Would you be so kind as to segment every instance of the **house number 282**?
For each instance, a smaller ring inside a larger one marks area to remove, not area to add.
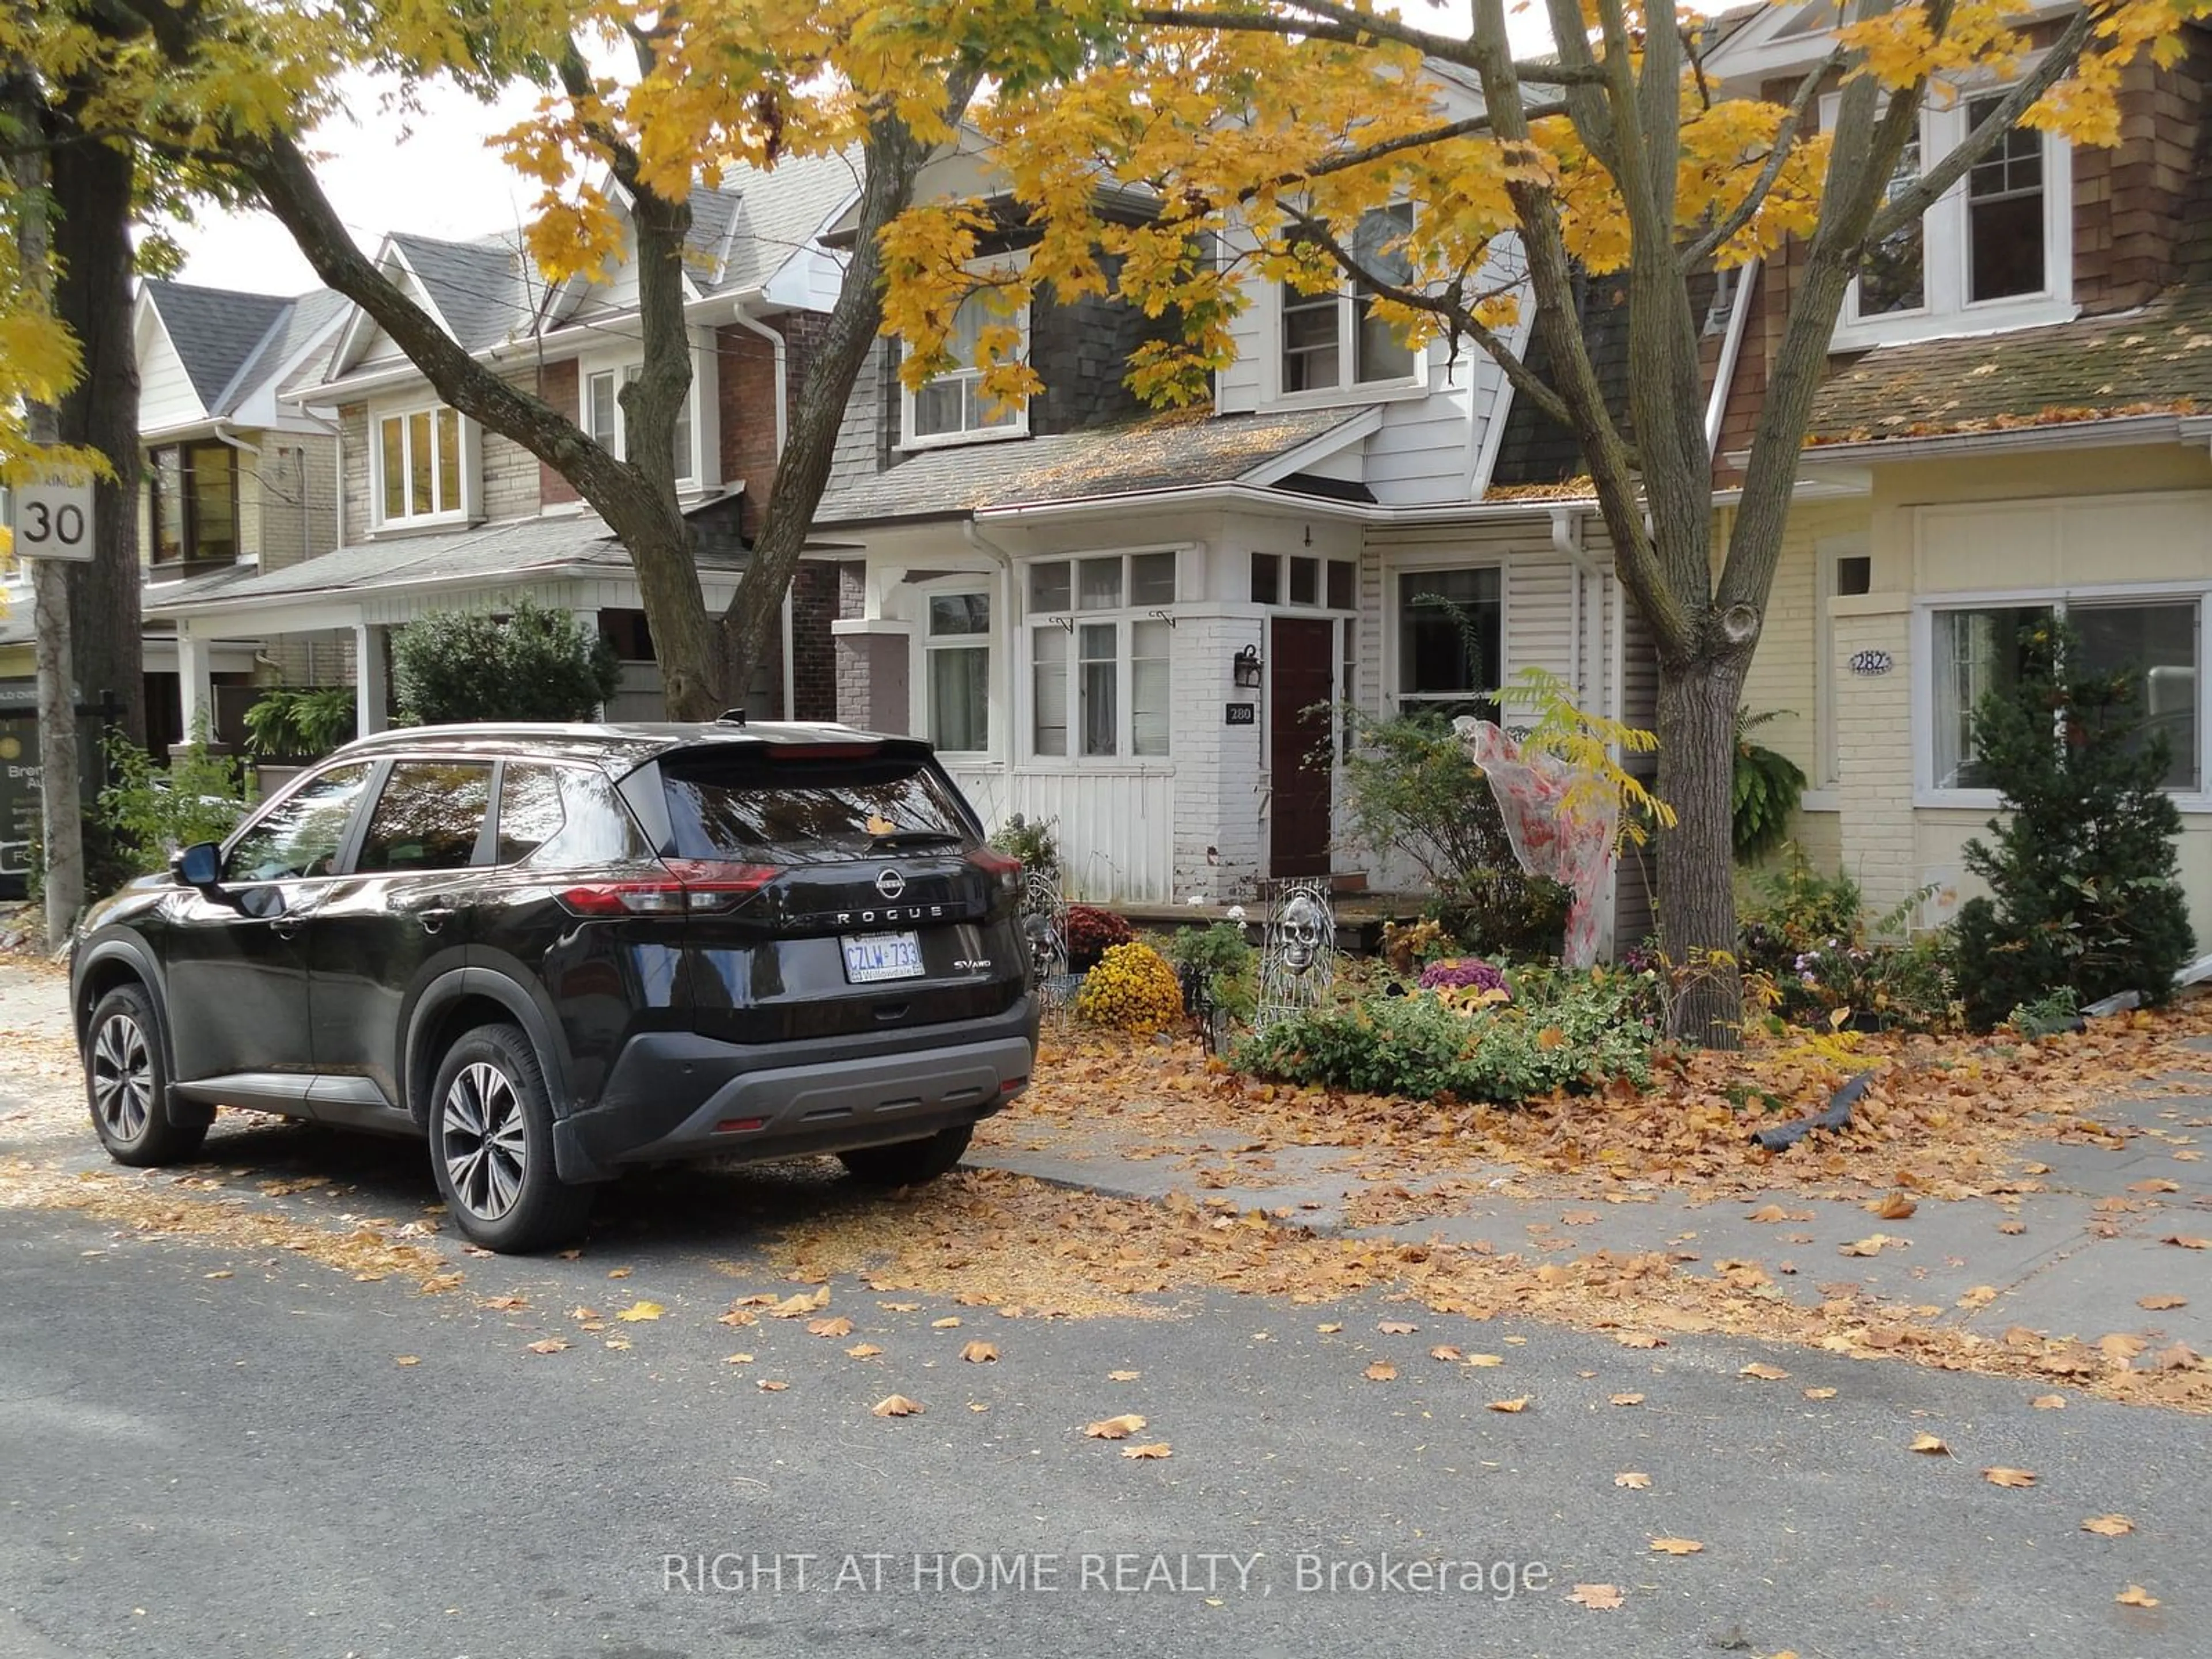
[[[1849,659],[1849,669],[1853,675],[1872,677],[1887,674],[1894,665],[1891,653],[1875,648],[1857,651]]]

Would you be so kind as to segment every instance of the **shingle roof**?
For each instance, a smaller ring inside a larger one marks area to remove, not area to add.
[[[853,154],[789,157],[771,169],[733,168],[724,176],[724,191],[738,198],[734,238],[730,240],[727,261],[708,291],[735,290],[763,284],[793,256],[814,238],[858,185],[857,164]]]
[[[2212,410],[2212,284],[2172,289],[2138,310],[2036,328],[1878,348],[1838,368],[1819,392],[1808,434],[1809,444],[1863,442],[2067,423],[2127,416]]]
[[[449,241],[408,233],[392,233],[391,240],[420,281],[457,343],[473,353],[527,331],[531,319],[530,298],[526,290],[523,258],[512,235],[489,237],[465,242]]]
[[[815,526],[952,516],[987,507],[1079,499],[1237,481],[1283,454],[1367,413],[1364,406],[1280,414],[1212,416],[1188,411],[1155,415],[1133,422],[1050,435],[926,450],[885,470],[834,483],[815,512]]]
[[[158,617],[289,599],[309,600],[335,592],[357,594],[376,590],[471,582],[527,581],[537,576],[579,568],[627,574],[632,568],[627,552],[595,515],[501,521],[447,533],[401,537],[349,545],[277,571],[262,572],[243,566],[173,584],[150,586],[144,593],[145,613]],[[696,562],[708,569],[738,568],[739,561],[702,541]]]
[[[143,285],[201,402],[211,415],[225,413],[224,394],[296,302],[292,298],[198,286],[149,278]]]

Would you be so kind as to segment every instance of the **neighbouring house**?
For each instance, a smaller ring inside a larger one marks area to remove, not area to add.
[[[519,446],[443,404],[425,378],[366,313],[345,303],[325,349],[285,392],[289,405],[332,434],[321,475],[337,510],[314,558],[185,571],[182,581],[148,589],[148,617],[174,630],[181,720],[218,700],[222,654],[243,642],[293,684],[356,684],[361,731],[380,730],[390,720],[389,634],[432,610],[510,608],[523,599],[595,619],[623,660],[623,684],[608,712],[615,719],[659,719],[665,711],[636,579],[625,550],[563,478]],[[710,611],[727,605],[771,486],[789,403],[841,276],[838,260],[817,238],[854,195],[855,177],[847,157],[788,160],[771,172],[731,169],[719,190],[696,190],[684,281],[694,382],[678,432],[679,495],[695,526],[702,590]],[[617,390],[641,360],[634,255],[626,250],[598,280],[547,283],[512,234],[459,242],[393,232],[376,252],[377,264],[479,361],[574,418],[597,440],[618,450],[624,441]],[[810,565],[793,585],[775,645],[745,702],[756,714],[828,717],[834,709],[829,626],[835,603],[836,571]]]
[[[1554,670],[1582,704],[1648,726],[1656,713],[1655,662],[1640,621],[1623,601],[1595,506],[1570,483],[1583,469],[1572,438],[1534,418],[1482,352],[1407,349],[1350,286],[1318,297],[1272,286],[1254,296],[1210,410],[1145,414],[1122,384],[1128,352],[1153,325],[1110,300],[1039,301],[1018,322],[1044,390],[1024,409],[995,410],[975,394],[972,368],[904,390],[896,341],[884,341],[853,396],[815,539],[841,566],[837,692],[841,719],[930,737],[985,816],[1052,818],[1073,890],[1085,898],[1146,902],[1243,897],[1273,878],[1332,877],[1340,886],[1410,884],[1410,873],[1347,842],[1340,764],[1346,736],[1333,708],[1480,710],[1525,665]],[[1616,938],[1640,939],[1650,926],[1646,872],[1625,860],[1609,909]],[[1601,286],[1584,319],[1610,377],[1626,374],[1625,313]],[[1714,285],[1708,377],[1717,377],[1742,289]],[[1449,599],[1475,623],[1472,646],[1427,596]],[[1018,257],[1022,234],[1012,229],[981,258]],[[1389,240],[1389,213],[1368,234]]]
[[[1878,911],[1914,899],[1917,925],[1936,925],[1975,890],[1960,854],[1999,804],[1978,767],[1969,723],[1978,701],[2014,682],[2020,618],[2063,610],[2095,663],[2139,672],[2145,707],[2172,746],[2170,784],[2185,817],[2180,863],[2199,939],[2212,938],[2212,761],[2205,633],[2212,566],[2212,30],[2186,23],[2185,58],[2169,70],[2139,62],[2123,76],[2121,139],[2113,149],[2075,147],[2058,135],[2018,131],[1868,265],[1847,301],[1808,443],[1786,553],[1746,695],[1753,709],[1788,711],[1761,736],[1799,761],[1811,781],[1797,834],[1816,864],[1850,872]],[[1766,341],[1778,334],[1796,249],[1744,276],[1753,295],[1723,428],[1720,513],[1763,391]],[[1810,8],[1766,8],[1733,36],[1707,66],[1723,82],[1791,86],[1826,50]],[[2002,85],[1976,82],[1929,106],[1910,167],[1938,156],[1966,132]]]

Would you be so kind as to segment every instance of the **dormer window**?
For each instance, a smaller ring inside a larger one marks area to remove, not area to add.
[[[1365,284],[1347,283],[1334,290],[1311,294],[1287,282],[1280,289],[1281,343],[1279,393],[1285,397],[1341,392],[1360,386],[1408,383],[1416,378],[1419,357],[1400,329],[1373,314],[1374,295]],[[1398,204],[1366,212],[1354,229],[1351,250],[1358,265],[1397,287],[1410,284],[1413,276],[1411,258],[1404,244],[1413,228],[1413,205]]]
[[[465,423],[457,411],[443,405],[384,415],[376,419],[370,453],[373,471],[372,498],[379,508],[379,524],[389,526],[462,518],[466,511],[471,444]]]
[[[2065,320],[2075,314],[2071,301],[2070,150],[2063,137],[2015,127],[1920,218],[1869,248],[1849,295],[1833,343],[1840,349]],[[1892,194],[1917,180],[1927,162],[1948,153],[1994,116],[2005,94],[1991,90],[1923,109],[1920,131],[1902,152],[1891,186]],[[1826,118],[1832,124],[1836,100],[1831,95]]]
[[[971,294],[956,311],[945,344],[957,366],[930,379],[920,390],[903,392],[903,430],[907,445],[913,447],[1024,435],[1029,431],[1026,403],[1001,403],[983,389],[981,338],[986,328],[1012,325],[1020,332],[1017,356],[1026,356],[1029,348],[1030,313],[1026,305],[1011,313],[1000,309],[990,290]]]
[[[629,458],[625,417],[619,395],[620,388],[638,378],[642,366],[634,362],[619,369],[590,373],[584,378],[582,422],[587,434],[611,454]],[[689,485],[696,477],[693,435],[692,402],[697,385],[696,375],[678,411],[672,444],[674,457],[674,478],[679,485]]]

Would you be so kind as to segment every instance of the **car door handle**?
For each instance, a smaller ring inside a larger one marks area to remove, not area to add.
[[[453,908],[439,906],[422,908],[413,912],[426,933],[435,933],[441,931],[445,923],[453,914]]]
[[[270,929],[277,937],[289,940],[297,934],[302,925],[303,918],[295,914],[286,914],[272,919],[270,924]]]

